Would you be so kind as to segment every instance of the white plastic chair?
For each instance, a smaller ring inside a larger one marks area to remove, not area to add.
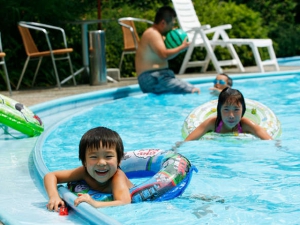
[[[241,72],[244,72],[245,70],[233,46],[234,44],[239,46],[242,45],[246,45],[250,46],[253,52],[255,60],[260,71],[260,72],[264,72],[264,65],[273,65],[278,72],[279,68],[271,39],[230,39],[225,30],[233,27],[229,24],[211,28],[209,24],[202,27],[191,0],[172,0],[179,24],[184,31],[188,33],[188,36],[191,43],[187,51],[180,69],[179,74],[183,74],[185,72],[186,68],[202,66],[201,72],[205,72],[211,60],[217,72],[222,73],[222,66],[237,66]],[[190,61],[192,53],[195,47],[206,47],[207,55],[204,61]],[[227,47],[231,55],[232,59],[230,60],[218,60],[214,52],[215,46]],[[269,60],[262,61],[257,47],[267,47],[270,58]],[[211,33],[214,35],[210,41],[206,36]]]

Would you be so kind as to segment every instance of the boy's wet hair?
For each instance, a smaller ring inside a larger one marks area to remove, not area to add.
[[[243,95],[239,90],[230,88],[231,87],[226,87],[226,88],[222,90],[220,94],[218,99],[217,110],[217,117],[215,125],[215,129],[216,129],[222,119],[221,114],[221,107],[226,103],[230,105],[237,105],[240,103],[242,106],[242,118],[246,110],[245,100]]]
[[[162,20],[165,20],[167,24],[168,24],[174,20],[172,19],[176,17],[176,13],[174,9],[172,7],[168,6],[164,6],[160,8],[159,8],[156,14],[154,21],[155,24],[159,24]]]
[[[91,129],[84,134],[81,139],[79,145],[79,158],[81,161],[83,165],[86,161],[86,157],[85,159],[87,149],[93,149],[91,148],[99,149],[100,147],[109,148],[114,148],[116,149],[118,165],[120,162],[124,155],[124,149],[122,140],[118,133],[108,128],[104,127],[97,127],[92,129]]]
[[[224,73],[220,73],[219,75],[221,75],[226,76],[228,81],[227,80],[227,85],[230,87],[232,87],[233,83],[232,78],[228,76],[228,75]]]

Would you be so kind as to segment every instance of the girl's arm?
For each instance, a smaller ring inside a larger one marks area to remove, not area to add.
[[[217,117],[211,117],[202,122],[196,129],[189,134],[185,140],[185,141],[196,140],[203,136],[205,134],[210,131],[214,131],[215,124],[216,118]]]
[[[263,140],[272,140],[273,138],[269,135],[265,129],[258,125],[254,123],[254,122],[247,118],[242,118],[241,123],[242,121],[242,127],[244,132],[250,133],[258,137]]]
[[[47,209],[51,211],[53,210],[58,211],[58,207],[60,206],[64,207],[65,205],[64,201],[60,198],[57,188],[57,184],[72,181],[80,180],[83,178],[85,171],[83,167],[81,167],[71,170],[56,171],[46,174],[44,178],[44,185],[49,198],[48,204],[47,205]]]
[[[95,208],[112,206],[116,206],[123,205],[131,203],[131,197],[129,189],[133,186],[126,176],[124,172],[122,170],[118,169],[118,170],[114,176],[113,175],[111,186],[112,184],[112,192],[114,200],[112,201],[97,201],[93,199],[92,198],[89,194],[78,194],[79,197],[75,200],[74,205],[77,206],[82,202],[85,202],[95,207]]]

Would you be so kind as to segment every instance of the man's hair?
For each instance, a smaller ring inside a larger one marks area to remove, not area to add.
[[[164,21],[165,19],[166,23],[170,23],[173,19],[174,18],[176,17],[176,13],[174,9],[172,7],[168,6],[164,6],[160,8],[159,8],[156,14],[154,22],[155,24],[159,24],[163,19]]]
[[[228,86],[231,87],[232,87],[233,83],[232,78],[227,75],[228,74],[222,73],[220,75],[226,76],[228,80],[227,83]]]

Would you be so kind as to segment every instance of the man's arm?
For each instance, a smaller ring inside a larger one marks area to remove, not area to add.
[[[148,33],[147,32],[147,36],[148,42],[149,44],[152,49],[161,59],[168,60],[175,58],[178,54],[187,49],[190,43],[188,42],[186,37],[185,39],[181,45],[175,48],[169,49],[166,48],[162,35],[157,31],[152,31]]]

